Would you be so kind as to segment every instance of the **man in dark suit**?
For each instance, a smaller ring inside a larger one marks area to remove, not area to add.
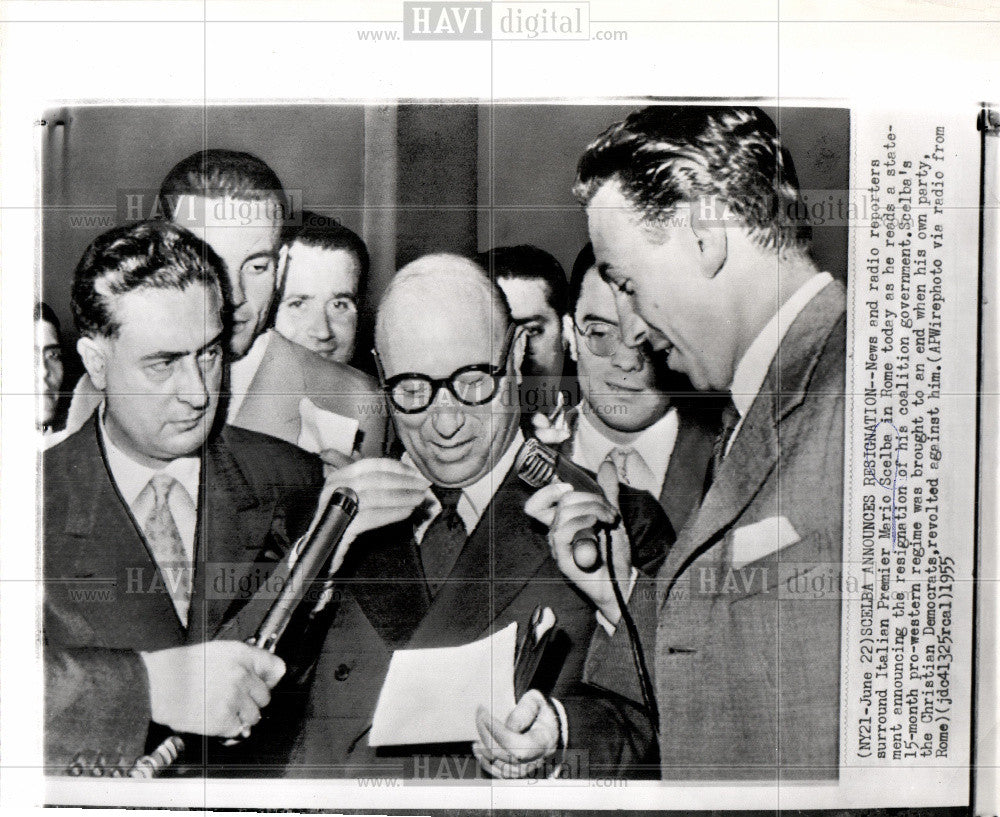
[[[594,474],[605,460],[612,462],[622,483],[657,497],[675,530],[680,530],[693,510],[699,506],[718,424],[718,410],[710,396],[692,394],[687,379],[670,372],[645,344],[635,348],[622,343],[613,292],[598,272],[590,244],[579,253],[570,278],[567,301],[568,313],[563,319],[563,334],[568,340],[570,355],[576,363],[581,397],[580,403],[551,419],[540,413],[533,417],[536,435]]]
[[[840,594],[797,596],[790,577],[841,575],[845,353],[845,292],[841,284],[816,268],[809,255],[810,229],[795,218],[802,211],[795,171],[770,118],[756,108],[651,107],[634,114],[595,140],[580,161],[576,192],[583,201],[600,274],[614,287],[623,341],[632,346],[649,343],[700,390],[728,390],[731,399],[715,449],[710,487],[653,581],[623,582],[655,685],[655,700],[642,695],[625,625],[598,631],[588,665],[588,681],[659,710],[599,739],[609,743],[657,732],[663,778],[834,778],[838,775]],[[582,515],[612,520],[614,508],[600,496],[578,493],[563,497],[543,488],[526,509],[548,524],[561,568],[589,593],[612,625],[621,619],[609,582],[581,574],[568,556],[569,541]],[[540,711],[528,729],[531,741],[484,720],[485,765],[498,774],[517,775],[519,762],[554,755],[558,740]],[[590,701],[567,701],[569,744],[594,738]],[[628,576],[627,549],[621,548],[617,576]]]
[[[332,479],[357,490],[360,508],[399,505],[399,523],[374,527],[361,523],[344,569],[345,589],[321,655],[298,749],[293,756],[293,774],[348,776],[379,774],[429,778],[472,776],[477,769],[469,744],[370,748],[365,737],[393,649],[447,647],[469,643],[514,622],[523,627],[537,605],[552,607],[558,630],[535,683],[545,691],[570,692],[580,683],[586,649],[597,621],[588,599],[563,577],[551,557],[544,528],[524,514],[524,504],[534,492],[512,468],[523,441],[517,388],[526,335],[514,325],[504,297],[479,266],[457,256],[431,255],[413,262],[395,276],[380,305],[376,328],[377,358],[399,438],[406,450],[402,463],[368,460],[341,470]],[[656,501],[643,492],[623,490],[622,513],[635,546],[634,561],[640,566],[658,564],[673,535]],[[425,481],[416,492],[386,496],[403,468],[415,468]]]
[[[277,439],[230,426],[212,434],[223,374],[223,303],[218,279],[222,262],[200,239],[166,222],[146,222],[112,230],[97,238],[84,253],[74,276],[72,303],[83,364],[104,399],[82,428],[45,453],[42,465],[46,768],[53,773],[118,776],[172,732],[230,738],[256,723],[285,667],[280,658],[236,641],[211,641],[260,586],[308,526],[323,479],[319,460]],[[189,759],[197,755],[202,739],[189,739]]]
[[[203,239],[221,258],[225,274],[222,281],[230,319],[227,422],[238,427],[274,436],[318,454],[333,465],[345,464],[353,453],[375,457],[383,453],[387,418],[377,386],[369,375],[303,348],[268,328],[273,303],[281,288],[286,252],[280,251],[282,227],[290,214],[287,197],[279,179],[267,164],[252,154],[213,148],[193,154],[172,167],[161,185],[159,203],[164,216]],[[87,417],[101,397],[85,377],[76,388],[68,426],[75,430]]]

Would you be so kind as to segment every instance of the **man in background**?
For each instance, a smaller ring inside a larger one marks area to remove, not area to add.
[[[212,434],[222,383],[225,340],[219,257],[193,235],[166,222],[145,222],[108,231],[87,248],[75,272],[72,300],[80,357],[102,400],[80,429],[43,454],[43,543],[46,767],[52,772],[76,775],[121,775],[172,732],[230,738],[256,724],[285,668],[280,658],[237,641],[211,641],[248,599],[241,587],[264,583],[309,523],[323,482],[319,460],[277,439],[231,426]],[[200,751],[203,739],[189,736],[186,763],[209,761]]]
[[[35,304],[34,315],[36,391],[36,422],[39,433],[46,437],[56,431],[57,412],[64,371],[59,322],[53,310],[44,301]]]
[[[211,149],[194,153],[174,166],[164,180],[159,194],[160,210],[173,222],[204,240],[221,257],[225,272],[223,282],[230,330],[226,423],[273,436],[319,454],[334,465],[343,464],[355,454],[379,455],[384,447],[386,419],[382,399],[372,378],[352,368],[320,357],[267,328],[271,307],[280,285],[282,232],[289,209],[284,189],[271,168],[256,156],[236,151]],[[86,378],[76,388],[68,428],[81,426],[99,398]]]
[[[560,573],[551,557],[544,530],[523,512],[534,489],[520,479],[513,464],[523,442],[517,397],[518,371],[525,348],[524,330],[513,323],[502,293],[472,261],[452,255],[429,255],[412,262],[395,275],[380,304],[376,324],[377,362],[404,454],[402,461],[368,459],[340,470],[331,479],[354,489],[359,497],[358,533],[343,568],[345,592],[325,643],[293,765],[295,774],[334,776],[382,774],[437,777],[476,773],[470,744],[369,748],[365,736],[393,649],[451,647],[474,641],[515,622],[523,628],[537,605],[549,606],[556,615],[556,634],[535,682],[543,691],[569,692],[581,678],[587,646],[596,623],[590,604]],[[639,566],[660,559],[670,542],[671,530],[659,507],[648,495],[625,488],[621,511],[635,547],[634,561]]]
[[[285,237],[286,267],[281,295],[275,318],[275,330],[286,338],[330,360],[348,364],[354,356],[358,319],[359,295],[365,282],[369,267],[369,255],[364,242],[352,231],[335,220],[309,211],[302,211],[302,225],[290,228]]]
[[[573,404],[575,388],[564,383],[565,343],[562,330],[562,319],[566,312],[567,275],[560,264],[550,253],[531,245],[497,247],[479,254],[475,259],[496,281],[508,302],[515,324],[525,328],[527,345],[522,374],[521,400],[523,419],[527,422],[535,411],[551,415],[563,406]]]
[[[635,347],[623,343],[613,293],[597,270],[592,248],[589,244],[579,253],[570,279],[563,332],[576,365],[582,402],[564,414],[561,426],[538,414],[533,419],[542,442],[561,442],[560,449],[575,462],[596,474],[605,460],[612,462],[621,482],[651,494],[659,500],[675,530],[680,530],[701,499],[717,426],[717,414],[706,401],[697,411],[686,379],[671,373],[646,344]]]

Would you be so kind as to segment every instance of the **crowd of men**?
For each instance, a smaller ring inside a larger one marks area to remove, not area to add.
[[[84,371],[60,423],[55,403],[63,387],[58,320],[45,304],[35,310],[42,461],[46,768],[50,774],[124,775],[173,735],[184,735],[184,753],[164,773],[329,776],[602,776],[737,779],[835,778],[838,764],[839,600],[790,595],[785,580],[841,561],[845,288],[810,259],[810,226],[790,217],[799,196],[795,169],[772,121],[757,108],[653,106],[612,126],[585,148],[575,184],[590,238],[567,276],[557,260],[536,246],[496,247],[469,258],[429,250],[394,275],[375,308],[374,377],[355,368],[359,302],[371,262],[362,239],[336,221],[308,212],[290,221],[281,180],[251,154],[211,148],[180,161],[159,191],[163,218],[116,227],[93,240],[75,269],[71,304]],[[478,711],[474,743],[371,747],[367,735],[393,650],[464,645],[515,622],[522,628],[539,606],[553,610],[556,628],[532,682],[511,712]],[[268,579],[285,575],[324,495],[336,486],[353,489],[359,502],[321,594],[306,597],[276,655],[233,638],[253,631]],[[513,463],[530,435],[595,476],[600,492],[557,481],[538,489],[521,479]],[[574,540],[591,529],[610,558],[585,571],[574,557]]]

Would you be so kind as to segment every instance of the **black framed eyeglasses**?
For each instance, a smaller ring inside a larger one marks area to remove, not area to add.
[[[600,357],[609,357],[615,354],[622,343],[621,331],[617,325],[600,321],[595,321],[587,324],[586,328],[581,328],[573,317],[573,324],[576,331],[584,340],[591,353]]]
[[[445,378],[433,378],[425,374],[413,372],[401,373],[386,379],[377,350],[372,349],[381,386],[394,408],[403,414],[415,414],[426,410],[434,401],[440,389],[445,386],[459,403],[468,406],[484,405],[494,398],[507,371],[507,366],[517,328],[513,323],[509,328],[501,349],[500,362],[496,365],[488,363],[478,363],[461,367]]]

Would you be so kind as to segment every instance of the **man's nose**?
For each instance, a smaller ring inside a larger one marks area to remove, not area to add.
[[[323,341],[329,340],[332,336],[332,329],[330,324],[330,320],[325,309],[319,308],[314,310],[310,318],[307,331],[310,337],[316,340]]]
[[[613,366],[625,372],[634,372],[641,371],[645,364],[645,360],[640,348],[634,346],[630,346],[622,342],[616,348],[611,357],[611,362]]]
[[[462,407],[446,387],[442,387],[427,410],[431,413],[431,422],[436,432],[445,439],[453,437],[464,425],[466,418]]]
[[[229,282],[229,294],[230,304],[234,312],[246,302],[245,288],[243,284],[242,275],[242,271],[236,268],[235,273],[233,267],[226,263],[227,274],[227,278]]]
[[[210,394],[207,373],[195,359],[186,359],[181,362],[181,375],[178,382],[178,396],[181,401],[197,409],[202,409],[206,407],[210,398]]]
[[[619,319],[619,326],[623,344],[627,347],[634,348],[639,346],[648,339],[649,327],[635,311],[629,296],[623,293],[616,293],[616,307]]]

